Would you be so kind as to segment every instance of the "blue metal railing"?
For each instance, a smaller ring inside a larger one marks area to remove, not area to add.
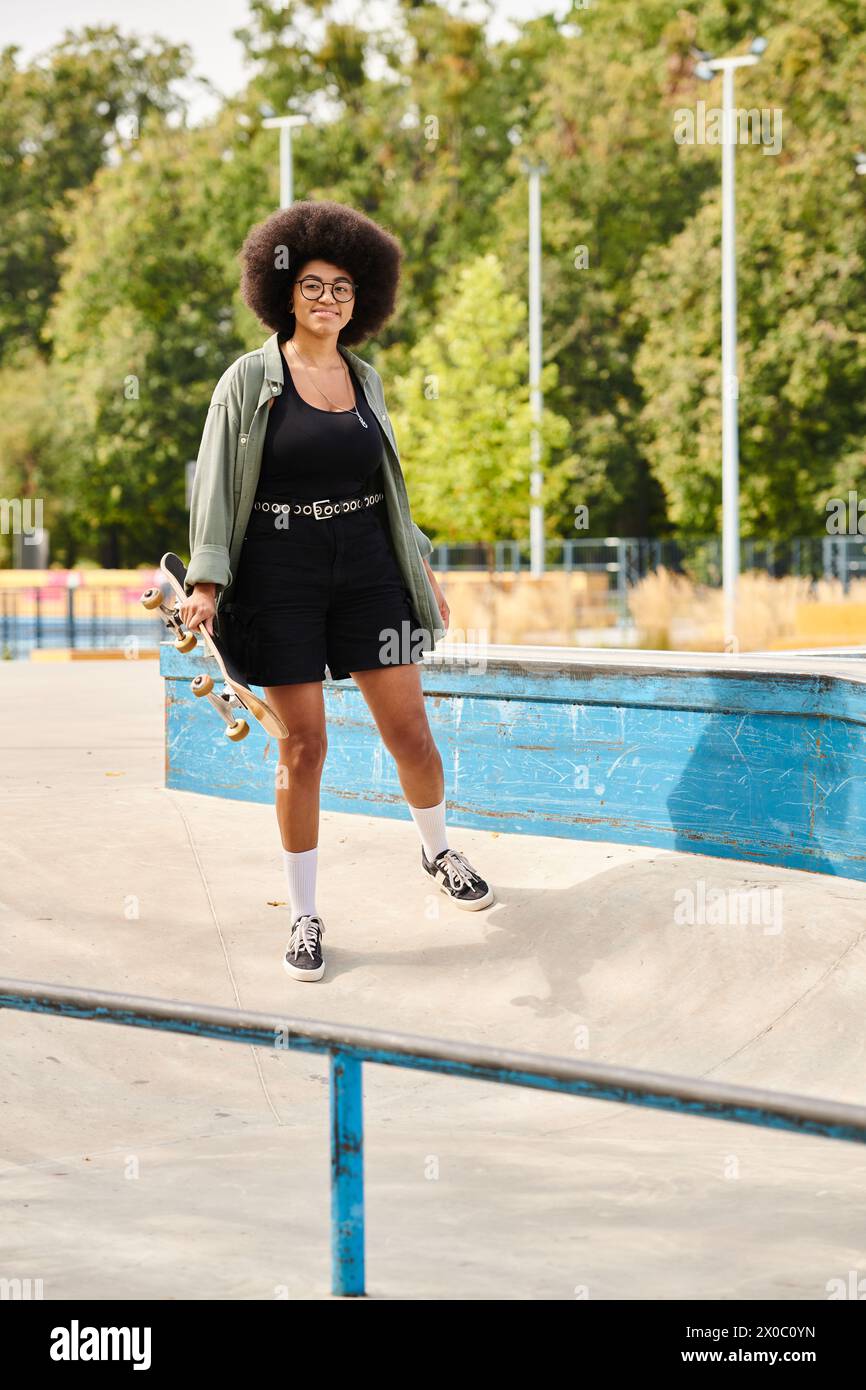
[[[362,1063],[368,1062],[516,1085],[866,1144],[866,1107],[598,1063],[586,1062],[327,1023],[26,981],[0,979],[0,1008],[97,1021],[330,1056],[332,1290],[337,1295],[359,1296],[365,1292],[362,1080]]]

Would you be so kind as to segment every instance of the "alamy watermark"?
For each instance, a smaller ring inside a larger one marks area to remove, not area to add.
[[[676,890],[674,894],[674,921],[676,925],[753,925],[763,927],[763,935],[775,935],[781,933],[783,924],[782,901],[782,889],[778,887],[765,888],[757,887],[724,889],[708,887],[705,880],[699,878],[693,886]]]
[[[43,498],[0,498],[0,535],[23,535],[25,544],[36,544],[40,542],[43,525]]]
[[[0,1301],[19,1301],[40,1300],[44,1299],[44,1286],[42,1278],[13,1278],[1,1277],[0,1282]]]
[[[132,1363],[134,1371],[150,1369],[151,1363],[151,1328],[136,1326],[101,1326],[81,1325],[78,1319],[72,1319],[70,1326],[58,1326],[52,1329],[49,1356],[54,1361],[124,1361]]]
[[[829,1301],[845,1300],[862,1301],[866,1300],[866,1279],[861,1275],[859,1270],[849,1270],[846,1278],[837,1277],[829,1279],[825,1285]]]
[[[829,535],[839,535],[866,536],[866,498],[860,498],[856,490],[850,489],[846,499],[839,497],[832,497],[825,503],[826,519],[826,530]]]
[[[782,147],[782,110],[778,108],[731,108],[726,132],[724,108],[709,106],[701,99],[694,108],[678,108],[674,113],[674,138],[677,144],[710,145],[727,143],[760,145],[764,155],[778,155]]]

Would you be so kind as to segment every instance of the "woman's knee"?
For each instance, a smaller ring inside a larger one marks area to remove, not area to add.
[[[292,773],[314,773],[321,770],[324,764],[327,751],[327,737],[325,732],[318,730],[304,730],[289,733],[288,737],[279,740],[280,763],[288,767]]]
[[[437,756],[436,745],[426,719],[420,720],[398,726],[390,731],[385,741],[389,751],[396,760],[419,764]]]

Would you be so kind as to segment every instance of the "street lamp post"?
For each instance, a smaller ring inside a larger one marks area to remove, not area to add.
[[[724,601],[725,649],[735,651],[737,643],[737,592],[739,572],[739,482],[737,328],[735,165],[737,134],[737,113],[734,104],[734,74],[737,68],[757,64],[767,42],[758,38],[748,54],[724,58],[705,55],[695,68],[696,75],[709,81],[717,71],[723,76],[722,131],[722,285],[721,293],[722,349],[722,555]]]
[[[541,177],[549,171],[543,161],[532,163],[526,159],[521,159],[521,167],[528,176],[529,209],[529,366],[531,415],[533,423],[530,448],[531,469],[530,490],[530,572],[534,575],[543,575],[545,567],[544,521],[542,498],[541,443],[540,428],[543,406],[540,377],[542,361],[541,284]]]
[[[265,118],[262,123],[264,128],[274,128],[280,130],[280,206],[285,208],[293,203],[293,178],[291,133],[293,128],[301,126],[306,123],[307,117],[303,115],[289,115]]]

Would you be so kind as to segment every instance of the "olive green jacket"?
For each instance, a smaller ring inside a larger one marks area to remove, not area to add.
[[[283,372],[277,332],[273,334],[258,348],[239,357],[225,371],[215,387],[204,426],[191,493],[190,516],[190,558],[185,586],[188,595],[199,581],[217,584],[216,608],[231,600],[243,540],[257,487],[269,409],[268,400],[282,392]],[[363,388],[367,400],[382,429],[385,447],[382,472],[388,521],[396,558],[413,604],[418,632],[411,635],[416,650],[430,651],[445,631],[439,608],[422,558],[432,553],[432,541],[413,523],[394,433],[386,409],[381,378],[371,365],[338,343],[338,350],[353,368]]]

